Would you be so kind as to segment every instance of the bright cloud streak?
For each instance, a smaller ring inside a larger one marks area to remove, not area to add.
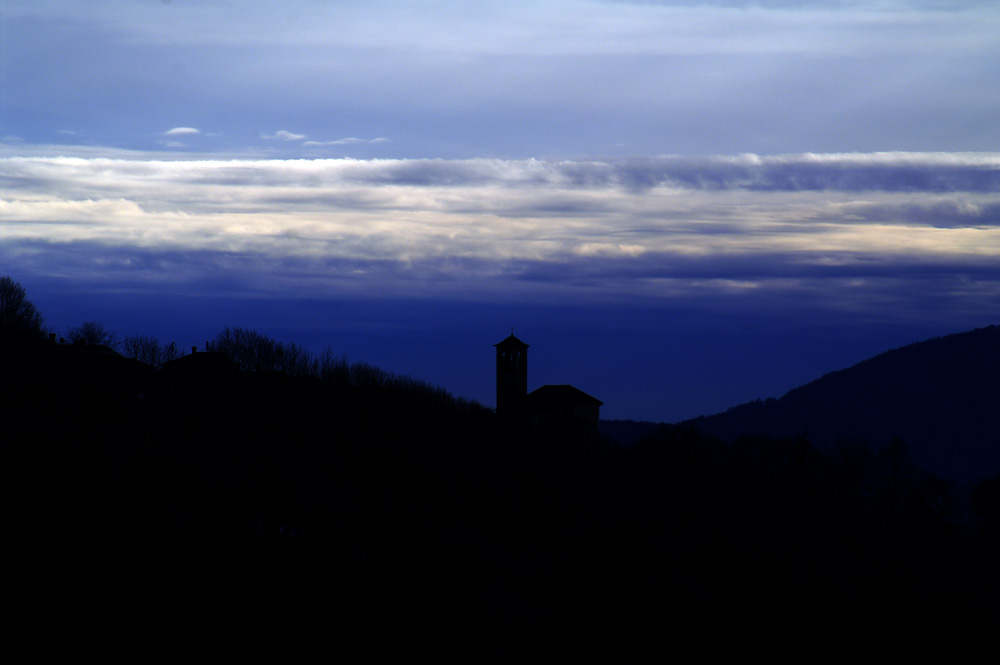
[[[318,141],[310,140],[303,143],[307,146],[325,146],[365,144],[387,143],[389,139],[383,137],[379,137],[372,139],[363,139],[355,137],[348,137],[346,138],[329,141]]]
[[[307,135],[293,133],[286,130],[279,130],[273,135],[261,134],[261,138],[270,140],[271,139],[279,139],[285,141],[300,141],[306,139]]]

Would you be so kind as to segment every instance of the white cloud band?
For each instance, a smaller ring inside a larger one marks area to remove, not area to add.
[[[191,127],[176,127],[164,132],[164,135],[170,136],[185,135],[199,134],[201,133],[199,129]]]
[[[791,284],[824,277],[857,280],[928,273],[971,274],[1000,284],[1000,154],[860,154],[649,159],[617,162],[548,162],[536,160],[125,160],[65,158],[3,158],[0,240],[13,246],[74,243],[147,253],[208,252],[294,262],[302,280],[398,280],[396,288],[412,288],[414,275],[452,290],[475,283],[488,290],[512,279],[606,293],[671,296],[692,289],[732,290]]]

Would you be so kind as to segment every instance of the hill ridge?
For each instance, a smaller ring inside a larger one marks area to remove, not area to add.
[[[688,420],[682,423],[729,441],[745,433],[788,437],[806,433],[816,444],[829,444],[846,437],[860,437],[880,446],[893,437],[901,437],[919,463],[944,475],[959,479],[980,477],[1000,470],[1000,419],[994,413],[1000,398],[1000,326],[992,325],[969,331],[931,338],[884,352],[840,370],[836,370],[788,391],[782,397],[743,403],[721,413]]]

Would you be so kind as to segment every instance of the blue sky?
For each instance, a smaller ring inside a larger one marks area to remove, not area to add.
[[[229,2],[157,1],[57,2],[0,0],[0,270],[22,281],[51,326],[60,329],[94,317],[119,330],[200,345],[225,325],[242,325],[424,378],[462,395],[493,404],[492,345],[514,330],[533,348],[529,386],[569,382],[605,401],[604,416],[672,420],[723,409],[739,401],[778,395],[805,381],[890,347],[1000,321],[1000,8],[987,1],[774,2]]]

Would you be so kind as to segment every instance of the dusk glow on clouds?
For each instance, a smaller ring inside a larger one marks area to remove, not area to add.
[[[891,346],[1000,320],[1000,38],[1000,10],[993,2],[760,0],[629,2],[578,0],[460,4],[444,2],[51,2],[4,0],[0,30],[0,271],[26,283],[54,328],[104,316],[110,325],[201,342],[218,325],[247,325],[415,374],[491,404],[490,348],[515,324],[537,353],[538,383],[572,382],[604,399],[608,416],[679,419],[776,393]],[[572,355],[588,345],[623,349],[589,367]],[[196,312],[166,302],[212,302]],[[409,353],[400,340],[423,340],[419,353]]]
[[[281,260],[294,272],[296,264],[314,292],[330,295],[366,290],[383,295],[407,295],[417,279],[422,291],[441,295],[534,298],[558,291],[565,298],[614,297],[685,298],[737,291],[795,291],[815,280],[840,280],[857,292],[856,308],[896,271],[962,275],[999,295],[996,262],[1000,252],[1000,154],[875,154],[648,158],[615,162],[514,160],[132,160],[4,157],[4,197],[0,204],[7,261],[17,262],[22,250],[31,257],[42,244],[62,245],[65,252],[80,243],[86,256],[122,257],[131,250],[185,252],[246,255],[248,262]],[[830,292],[831,303],[841,302],[842,291]]]

